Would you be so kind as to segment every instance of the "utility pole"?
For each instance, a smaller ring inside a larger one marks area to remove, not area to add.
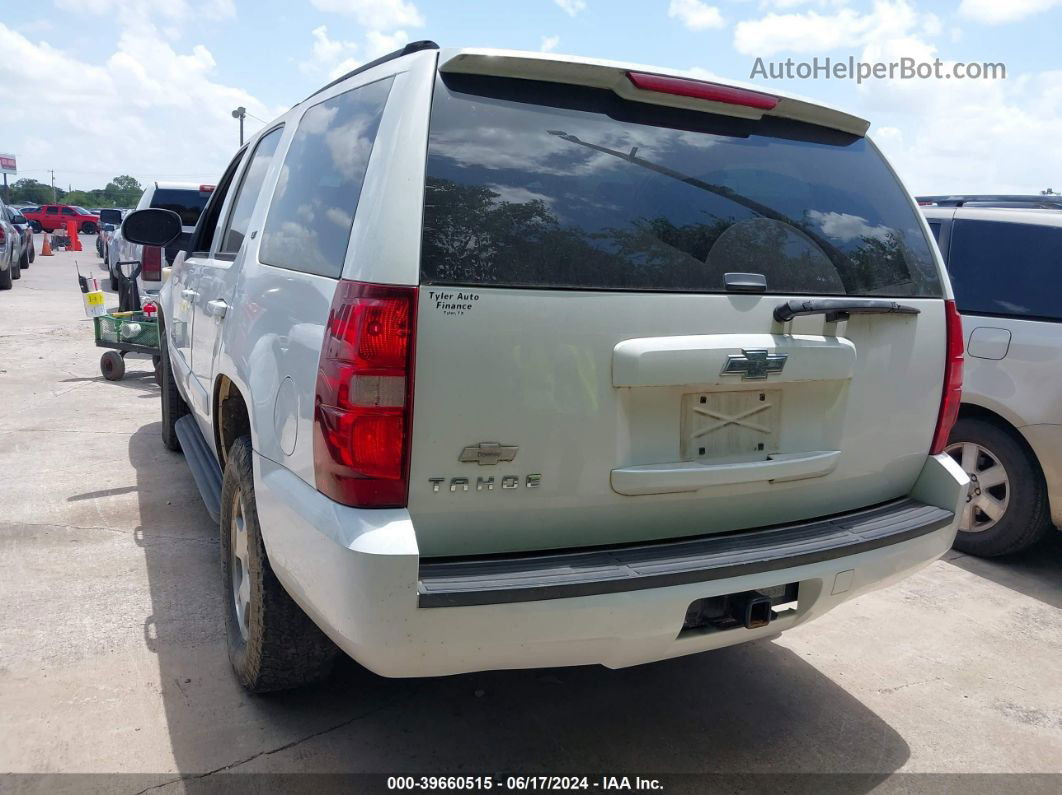
[[[240,106],[231,112],[232,117],[239,119],[239,139],[240,145],[242,148],[244,141],[244,119],[246,115],[246,107]]]
[[[51,178],[51,185],[53,196],[53,204],[57,203],[57,197],[55,185],[54,170],[50,170]]]

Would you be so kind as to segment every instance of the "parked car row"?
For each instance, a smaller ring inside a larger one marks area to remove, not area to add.
[[[21,271],[27,269],[35,259],[35,249],[32,229],[28,220],[22,213],[0,201],[0,290],[11,289],[14,281],[21,278]]]

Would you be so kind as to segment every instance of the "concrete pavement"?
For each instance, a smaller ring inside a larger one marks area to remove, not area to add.
[[[855,788],[867,790],[898,772],[1062,772],[1062,544],[1059,537],[1018,558],[991,563],[954,553],[898,586],[866,596],[777,640],[628,670],[588,668],[486,673],[431,680],[384,680],[345,660],[329,682],[309,690],[264,697],[245,695],[230,674],[224,642],[217,536],[181,456],[164,450],[159,439],[159,396],[149,360],[131,360],[124,382],[104,381],[74,276],[73,260],[95,269],[94,239],[85,236],[85,252],[38,259],[10,291],[0,293],[0,657],[0,772],[85,772],[146,774],[113,781],[120,792],[217,772],[560,773],[573,772],[845,772],[870,774]]]

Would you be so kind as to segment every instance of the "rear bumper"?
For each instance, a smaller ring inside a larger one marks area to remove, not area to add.
[[[524,593],[513,599],[513,588],[558,585],[528,578],[510,567],[503,600],[466,572],[457,577],[465,594],[477,594],[461,606],[421,606],[434,581],[436,594],[454,592],[453,571],[426,562],[422,570],[412,524],[405,510],[360,511],[335,504],[282,467],[256,454],[254,462],[259,517],[270,561],[283,584],[300,605],[344,651],[375,672],[388,676],[444,675],[478,670],[596,664],[619,668],[768,637],[816,617],[852,597],[903,578],[940,556],[950,547],[955,533],[954,514],[965,494],[966,477],[948,456],[930,457],[910,497],[928,508],[906,525],[891,524],[895,532],[883,534],[873,520],[849,527],[838,527],[839,519],[802,525],[805,540],[727,548],[710,539],[676,568],[673,554],[666,564],[681,572],[679,579],[631,582],[646,567],[625,560],[626,571],[612,570],[590,590],[573,580],[581,566],[569,556],[571,564],[566,585],[582,589],[582,596],[563,591]],[[756,629],[735,628],[722,631],[681,630],[687,609],[694,600],[763,588],[799,582],[798,609]],[[828,552],[822,540],[832,537]]]

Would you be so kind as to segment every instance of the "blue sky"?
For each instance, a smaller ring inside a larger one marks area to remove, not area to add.
[[[149,178],[215,179],[237,146],[237,128],[228,111],[241,104],[261,120],[271,118],[340,72],[413,39],[429,38],[445,45],[542,49],[691,70],[696,74],[748,81],[757,55],[769,60],[825,58],[887,61],[904,58],[1006,63],[1007,79],[986,81],[927,80],[854,82],[834,80],[755,81],[765,89],[779,88],[833,104],[872,120],[871,133],[914,192],[1062,190],[1062,66],[1058,58],[1062,27],[1062,0],[640,0],[511,0],[495,3],[451,0],[54,0],[52,10],[44,3],[7,3],[0,24],[0,74],[9,88],[0,113],[0,150],[18,155],[21,175],[48,181],[47,169],[54,168],[58,185],[91,189],[119,172]],[[248,118],[249,132],[261,123]]]

